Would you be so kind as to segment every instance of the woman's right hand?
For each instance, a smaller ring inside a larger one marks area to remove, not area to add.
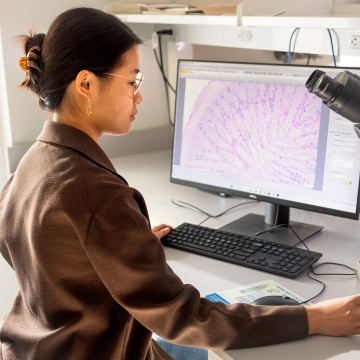
[[[308,318],[309,334],[320,334],[332,336],[338,336],[355,335],[360,334],[360,295],[354,295],[352,296],[339,298],[323,301],[313,305],[306,306]]]

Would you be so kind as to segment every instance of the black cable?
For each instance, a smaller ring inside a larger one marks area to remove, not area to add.
[[[333,43],[332,34],[331,36],[331,31],[332,29],[327,28],[327,29],[329,36],[331,47],[333,59],[333,62],[335,67],[337,66],[335,53]]]
[[[311,269],[307,272],[307,276],[314,281],[322,285],[321,290],[316,294],[310,298],[300,303],[301,304],[305,304],[320,296],[325,290],[326,284],[322,281],[311,276],[311,274],[318,276],[331,275],[348,276],[352,276],[357,275],[357,271],[349,266],[344,264],[331,262],[324,262],[310,268]],[[319,273],[315,271],[315,270],[324,265],[331,265],[340,266],[352,271],[349,273]],[[269,231],[273,231],[277,228],[285,226],[289,228],[300,241],[304,245],[309,252],[310,250],[303,240],[302,240],[291,226],[287,224],[281,224],[271,228],[255,233],[254,236],[262,234]]]
[[[309,251],[311,251],[310,250],[304,241],[303,241],[292,227],[291,225],[287,224],[280,224],[273,227],[263,230],[260,231],[255,233],[254,236],[257,236],[263,234],[267,232],[271,232],[277,229],[277,228],[284,227],[288,227],[294,234],[304,247]]]
[[[161,71],[163,77],[165,89],[166,100],[168,116],[170,126],[174,126],[174,122],[172,120],[170,108],[170,98],[168,90],[168,86],[175,94],[175,91],[171,85],[170,84],[165,74],[163,63],[162,43],[161,35],[159,34],[158,33],[158,38],[160,59]]]
[[[315,275],[322,276],[327,275],[346,276],[352,276],[356,275],[357,277],[357,271],[353,268],[347,265],[339,263],[331,262],[324,262],[312,267],[311,272]],[[319,273],[315,272],[316,269],[325,265],[333,265],[342,267],[347,269],[351,271],[350,273]]]
[[[326,285],[325,283],[311,276],[310,275],[312,271],[311,269],[307,274],[308,277],[313,280],[321,284],[322,285],[322,289],[315,295],[308,299],[300,303],[300,304],[304,304],[309,302],[318,297],[325,291]]]
[[[273,227],[260,231],[255,233],[254,236],[257,236],[267,232],[271,232],[280,227],[288,227],[307,250],[310,251],[310,250],[306,244],[298,235],[295,231],[290,224],[280,224]],[[278,218],[280,209],[280,205],[277,205],[275,221],[275,225],[278,221]],[[295,247],[294,245],[293,247]]]
[[[288,54],[288,63],[291,64],[292,62],[292,48],[291,50],[292,44],[292,39],[294,35],[298,32],[299,32],[300,28],[298,27],[294,29],[290,37],[289,43]],[[333,40],[331,32],[334,29],[328,28],[327,27],[327,31],[329,36],[332,54],[333,59],[334,67],[337,67],[336,57],[334,47]],[[307,65],[309,65],[310,59],[310,55],[308,55]],[[295,44],[294,47],[295,49]]]
[[[174,92],[172,93],[176,94],[176,90],[174,88],[170,83],[166,75],[165,74],[163,63],[162,42],[161,36],[164,35],[171,35],[172,31],[168,30],[157,31],[156,34],[158,42],[159,52],[159,57],[154,47],[153,51],[156,61],[162,75],[163,81],[164,81],[166,100],[168,116],[169,124],[172,126],[174,126],[171,115],[170,110],[170,101],[168,89],[169,88]]]
[[[176,200],[172,199],[172,203],[180,207],[189,208],[194,209],[203,214],[207,216],[205,219],[198,224],[199,225],[203,224],[206,221],[211,218],[218,218],[232,210],[243,205],[256,202],[255,200],[243,202],[235,205],[229,208],[218,214],[214,215],[207,212],[203,210],[198,207],[186,202],[180,200]]]
[[[208,216],[212,216],[212,215],[201,209],[189,203],[179,200],[172,199],[171,202],[176,205],[180,207],[187,208],[191,208],[196,210]]]
[[[314,281],[322,285],[321,290],[316,294],[310,298],[300,303],[301,304],[305,304],[320,296],[325,290],[326,284],[322,281],[311,276],[311,274],[318,276],[330,275],[349,276],[357,275],[357,271],[349,266],[344,264],[331,262],[324,262],[310,268],[311,269],[307,272],[307,276]],[[351,271],[351,273],[319,273],[315,271],[315,270],[324,265],[334,265],[343,267]],[[262,234],[269,231],[273,231],[277,228],[285,226],[289,228],[305,247],[309,252],[310,250],[303,240],[299,237],[295,230],[288,224],[281,224],[274,227],[255,233],[254,236]]]
[[[171,84],[166,76],[163,64],[163,60],[162,43],[162,36],[166,34],[159,32],[156,34],[158,35],[159,53],[160,59],[159,64],[160,62],[160,68],[164,81],[167,85],[173,92],[175,94],[176,94],[176,90],[175,89]]]
[[[211,218],[217,218],[225,214],[231,210],[237,207],[247,204],[252,203],[257,201],[253,200],[255,201],[248,201],[235,205],[216,215],[211,214],[189,203],[180,200],[176,200],[172,199],[172,203],[180,207],[189,208],[195,209],[196,210],[202,213],[208,217],[197,225],[199,225],[203,224],[206,221]],[[292,227],[288,224],[281,224],[265,230],[263,230],[258,232],[253,235],[257,236],[267,232],[271,232],[280,227],[288,227],[309,252],[310,250],[306,244],[298,235]],[[277,218],[278,214],[277,212],[276,220],[277,222]]]
[[[201,225],[211,218],[212,216],[211,215],[207,217],[199,223],[197,224],[200,225]]]
[[[159,59],[158,53],[157,55],[155,48],[153,50],[157,64],[160,70],[164,81],[171,90],[176,94],[176,91],[169,81],[165,74],[164,69],[162,63],[162,59]],[[159,46],[160,48],[160,45]]]
[[[319,282],[322,286],[322,288],[317,294],[301,303],[302,304],[308,303],[319,296],[325,291],[326,285],[323,281],[317,279],[310,275],[311,274],[318,276],[330,275],[333,276],[355,276],[357,275],[357,271],[353,268],[347,265],[339,263],[329,262],[325,262],[311,267],[307,274],[308,277],[314,281]],[[340,266],[345,268],[352,271],[350,272],[352,273],[318,273],[314,271],[324,265],[331,265]]]
[[[163,77],[165,88],[166,103],[168,116],[169,125],[174,126],[174,124],[171,117],[170,108],[170,102],[168,90],[163,72],[162,68],[156,53],[155,49],[152,51],[154,51],[155,57],[162,74],[163,74]]]

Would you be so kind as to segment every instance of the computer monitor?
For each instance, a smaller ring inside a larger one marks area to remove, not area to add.
[[[265,205],[265,215],[249,214],[225,226],[225,230],[251,235],[280,225],[276,230],[263,232],[259,237],[280,243],[295,244],[322,230],[321,224],[315,225],[290,221],[290,207],[353,219],[359,219],[360,141],[354,131],[352,123],[326,107],[318,97],[308,92],[304,84],[315,68],[306,66],[185,60],[179,60],[178,65],[171,175],[171,182],[227,195],[233,195],[262,201]],[[330,76],[334,76],[342,69],[327,67],[315,67],[323,70]]]

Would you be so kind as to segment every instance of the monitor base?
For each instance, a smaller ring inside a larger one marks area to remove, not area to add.
[[[265,223],[265,217],[261,215],[250,213],[241,218],[234,221],[220,228],[221,230],[243,234],[249,236],[254,236],[255,233],[272,228],[274,227]],[[292,246],[297,245],[300,241],[289,227],[284,226],[265,232],[257,236],[260,238],[268,241]],[[302,241],[321,231],[323,227],[310,224],[290,221],[290,225]]]

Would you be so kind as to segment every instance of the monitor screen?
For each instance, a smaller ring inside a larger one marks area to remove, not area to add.
[[[305,83],[313,71],[319,67],[249,63],[179,60],[178,66],[171,176],[172,182],[220,193],[260,200],[266,203],[265,218],[252,214],[228,226],[226,230],[237,231],[250,235],[277,225],[289,225],[289,208],[291,207],[358,220],[359,211],[360,141],[355,132],[352,123],[326,107],[318,97],[308,92]],[[293,222],[302,240],[319,231],[321,227]],[[326,67],[322,69],[332,78],[343,69]],[[273,242],[278,235],[266,234]]]

